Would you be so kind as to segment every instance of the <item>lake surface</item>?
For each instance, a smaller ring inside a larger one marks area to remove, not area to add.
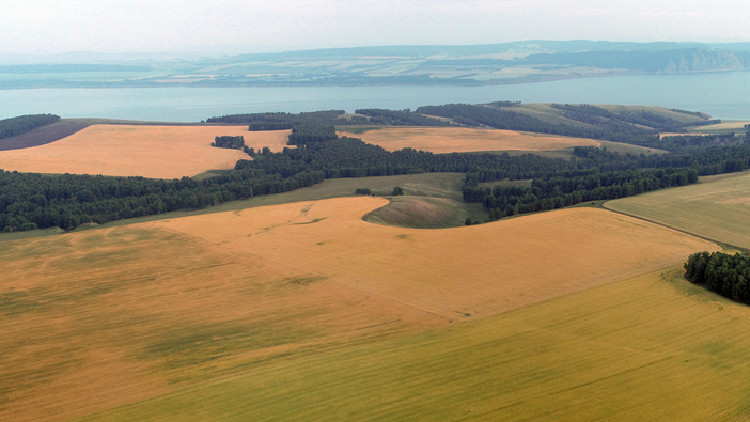
[[[359,108],[415,109],[420,106],[459,103],[479,104],[499,100],[519,100],[525,103],[547,102],[564,103],[651,105],[705,112],[718,119],[731,120],[750,119],[750,72],[671,75],[646,75],[592,78],[518,84],[467,87],[439,85],[433,86],[319,87],[245,88],[157,88],[0,90],[0,119],[24,114],[55,113],[65,118],[86,117],[157,121],[196,122],[224,114],[276,111],[294,112],[333,109],[342,109],[351,112]]]

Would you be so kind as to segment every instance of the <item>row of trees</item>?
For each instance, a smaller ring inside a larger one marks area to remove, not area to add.
[[[53,114],[35,114],[33,115],[23,115],[8,119],[0,120],[0,139],[8,138],[24,134],[35,128],[48,125],[56,122],[60,120],[60,116]]]
[[[690,169],[651,169],[647,170],[634,170],[600,173],[596,170],[569,175],[545,177],[534,179],[530,187],[504,186],[496,186],[492,189],[480,187],[474,182],[475,178],[468,177],[464,189],[464,200],[468,202],[482,202],[488,212],[490,219],[497,219],[513,215],[530,213],[570,206],[583,202],[623,198],[654,190],[696,183],[698,179],[697,171]]]
[[[266,173],[262,170],[235,171],[198,181],[186,177],[169,181],[134,177],[118,177],[79,175],[43,175],[31,173],[0,172],[0,231],[9,232],[59,226],[65,230],[72,230],[84,222],[102,223],[114,220],[149,215],[156,215],[182,209],[197,209],[225,202],[291,190],[319,183],[325,178],[323,172],[301,172],[289,177]]]
[[[375,109],[356,109],[355,113],[368,116],[370,124],[398,126],[446,126],[451,125],[447,122],[428,117],[418,112],[414,112],[409,109],[399,110]]]
[[[338,137],[335,132],[333,124],[302,124],[297,126],[292,129],[292,133],[288,137],[288,145],[302,145],[322,142],[325,141],[337,139]]]
[[[213,117],[206,120],[207,123],[213,123],[248,124],[249,130],[253,131],[262,130],[280,130],[291,129],[299,125],[306,124],[335,124],[339,125],[352,124],[363,124],[368,122],[365,118],[358,118],[354,116],[348,119],[342,119],[341,116],[346,112],[343,110],[326,110],[322,111],[294,113],[277,112],[255,113],[235,114]]]
[[[701,252],[690,255],[684,266],[686,270],[685,277],[690,281],[697,284],[703,284],[706,288],[730,299],[744,303],[750,304],[750,257],[737,254],[732,255],[719,252]]]

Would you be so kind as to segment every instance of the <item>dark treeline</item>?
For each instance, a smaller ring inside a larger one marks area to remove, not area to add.
[[[464,153],[438,154],[410,149],[388,152],[379,146],[366,143],[358,139],[342,138],[302,145],[295,149],[285,149],[283,153],[263,155],[252,160],[238,160],[235,169],[262,169],[269,173],[275,173],[285,177],[301,172],[318,171],[324,172],[326,178],[376,176],[436,172],[474,172],[481,173],[494,180],[503,178],[526,179],[540,176],[549,172],[559,172],[570,168],[570,162],[563,159],[553,159],[530,154],[515,156],[507,154],[476,154]]]
[[[413,112],[409,109],[401,110],[373,109],[357,109],[355,113],[369,116],[369,124],[400,126],[447,126],[451,124],[437,119],[427,117],[418,112]]]
[[[489,214],[489,219],[497,219],[509,216],[565,207],[583,202],[623,198],[654,190],[697,183],[698,179],[697,171],[690,169],[651,169],[647,170],[632,170],[601,173],[597,170],[572,172],[557,176],[550,176],[533,179],[531,187],[514,187],[496,186],[492,189],[479,187],[469,176],[464,191],[464,199],[469,202],[477,202],[482,201]]]
[[[684,266],[686,270],[685,277],[690,281],[697,284],[703,284],[706,288],[730,299],[744,303],[750,304],[750,257],[737,254],[732,255],[718,252],[701,252],[690,255]]]
[[[535,177],[530,188],[481,187],[478,183],[502,180],[502,176],[486,170],[467,175],[463,189],[464,201],[483,203],[492,219],[573,205],[581,202],[622,198],[653,190],[696,183],[699,175],[709,175],[736,172],[750,169],[750,145],[731,145],[705,146],[697,150],[686,148],[682,152],[662,155],[641,155],[612,153],[596,147],[576,147],[573,152],[578,159],[568,162],[568,168],[552,170]]]
[[[8,138],[21,135],[30,131],[35,128],[48,125],[56,122],[60,120],[60,116],[52,114],[37,114],[33,115],[23,115],[8,119],[0,120],[0,139]]]
[[[694,153],[704,151],[705,149],[717,146],[738,145],[749,142],[747,138],[743,139],[737,138],[733,132],[725,135],[676,136],[666,136],[646,146],[672,152],[690,152]]]
[[[257,113],[235,114],[213,117],[206,120],[209,123],[219,123],[248,124],[251,131],[258,130],[278,130],[291,129],[299,125],[306,124],[333,124],[342,125],[367,123],[367,119],[353,117],[350,119],[345,119],[339,118],[346,112],[343,110],[328,110],[324,111],[293,113],[277,112]]]
[[[115,220],[148,215],[156,215],[182,209],[197,209],[229,201],[291,190],[321,182],[324,174],[312,172],[299,172],[290,177],[282,177],[278,174],[269,174],[262,170],[249,169],[241,171],[234,171],[197,182],[187,177],[168,181],[138,177],[118,177],[79,175],[43,175],[31,173],[0,172],[0,231],[8,232],[39,229],[58,226],[65,230],[72,230],[84,222],[104,223]]]
[[[294,128],[288,138],[288,145],[298,145],[311,144],[339,138],[337,137],[334,126],[330,124],[302,124]]]
[[[699,175],[710,175],[742,171],[750,169],[750,144],[719,145],[713,146],[709,144],[696,148],[688,145],[669,154],[644,156],[646,155],[623,154],[613,153],[596,147],[582,146],[574,148],[574,156],[588,159],[580,163],[596,163],[595,165],[601,172],[642,168],[688,168],[696,170]],[[579,169],[584,168],[579,165]]]

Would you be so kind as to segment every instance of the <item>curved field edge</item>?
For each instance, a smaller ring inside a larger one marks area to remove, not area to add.
[[[0,348],[5,354],[0,366],[0,418],[15,420],[49,420],[80,415],[146,399],[233,374],[259,371],[276,362],[409,337],[423,331],[479,319],[615,281],[678,262],[695,248],[712,249],[712,244],[600,209],[569,209],[476,226],[442,230],[414,230],[370,224],[361,220],[362,215],[387,202],[383,199],[347,198],[264,207],[136,224],[51,237],[2,242],[0,250],[4,273],[0,294]]]
[[[328,421],[354,419],[364,421],[391,420],[554,420],[669,420],[702,421],[740,419],[750,416],[749,378],[750,368],[744,353],[750,345],[750,337],[737,334],[746,330],[750,309],[698,290],[683,279],[679,268],[651,273],[531,305],[477,321],[400,338],[353,346],[344,346],[312,356],[289,356],[264,366],[87,417],[80,420],[207,420],[221,415],[222,420],[291,420]]]
[[[450,204],[458,209],[466,209],[468,213],[459,219],[448,221],[455,226],[463,226],[467,216],[480,220],[486,219],[486,212],[480,204],[466,203],[462,201],[462,190],[464,173],[423,173],[391,176],[375,176],[356,178],[343,178],[327,179],[315,185],[286,192],[254,197],[246,200],[233,201],[196,210],[188,210],[143,217],[112,221],[101,225],[85,224],[78,227],[76,232],[120,226],[143,222],[238,210],[255,207],[284,204],[296,202],[359,196],[354,192],[359,188],[369,188],[377,196],[388,197],[395,186],[403,187],[406,196],[414,197],[417,201],[423,199],[430,201],[434,198],[442,198],[450,200]],[[59,234],[64,232],[58,229],[48,229],[24,232],[0,233],[0,242],[18,239]],[[438,220],[432,227],[444,228],[446,223]],[[493,182],[491,186],[506,184],[516,182]],[[420,221],[417,226],[425,226]]]
[[[467,218],[472,222],[486,220],[487,214],[481,204],[469,203],[452,199],[409,196],[392,197],[388,204],[374,210],[363,216],[363,220],[374,223],[406,228],[423,229],[436,229],[456,227],[466,225]]]
[[[750,219],[750,172],[746,172],[725,177],[707,179],[710,181],[694,185],[663,190],[606,202],[604,206],[618,212],[652,221],[689,233],[739,248],[750,249],[750,227],[747,223]]]

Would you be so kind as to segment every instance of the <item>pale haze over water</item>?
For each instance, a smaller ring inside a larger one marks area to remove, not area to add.
[[[459,103],[477,104],[500,100],[519,100],[525,103],[545,102],[549,103],[653,105],[709,113],[716,119],[733,120],[750,119],[750,72],[714,73],[607,77],[518,84],[481,86],[477,87],[445,86],[308,87],[270,88],[157,88],[0,90],[0,119],[25,114],[54,113],[66,118],[87,117],[155,121],[196,122],[215,116],[226,114],[277,111],[292,112],[340,109],[351,112],[358,108],[414,109],[420,106]]]

